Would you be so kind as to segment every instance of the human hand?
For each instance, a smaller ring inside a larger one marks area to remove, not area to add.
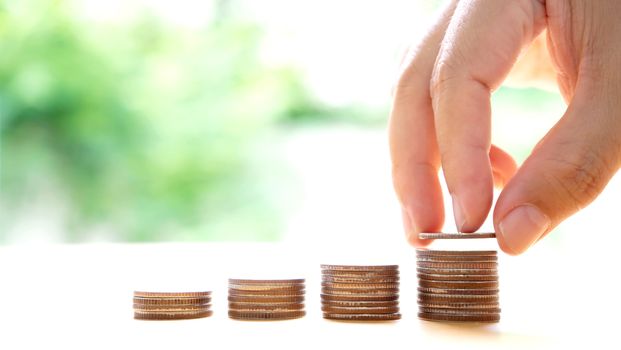
[[[617,18],[621,10],[621,2],[616,0],[510,0],[453,0],[419,46],[405,57],[402,71],[395,87],[389,129],[394,186],[403,209],[404,224],[409,241],[418,247],[429,243],[418,239],[418,232],[438,231],[444,223],[443,200],[437,173],[441,165],[452,198],[456,225],[460,232],[472,232],[479,228],[491,208],[494,184],[504,186],[494,210],[494,225],[501,249],[510,254],[520,254],[568,217],[590,203],[603,189],[621,165],[621,21]],[[491,116],[490,95],[505,79],[520,55],[545,28],[547,34],[548,46],[560,91],[568,104],[565,114],[538,144],[519,169],[510,155],[491,144]]]

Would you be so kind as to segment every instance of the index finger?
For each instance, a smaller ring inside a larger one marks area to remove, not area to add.
[[[428,245],[429,240],[420,240],[417,233],[441,230],[444,220],[444,209],[440,184],[438,177],[440,161],[436,140],[429,85],[434,63],[443,37],[457,2],[454,0],[444,11],[435,25],[411,56],[406,58],[406,65],[394,90],[394,97],[389,126],[390,151],[393,169],[392,170],[394,187],[402,207],[404,226],[409,242],[416,246]]]

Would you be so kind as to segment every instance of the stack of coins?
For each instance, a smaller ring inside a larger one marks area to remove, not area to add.
[[[211,291],[199,292],[151,292],[135,291],[133,299],[134,318],[142,320],[172,320],[191,319],[208,317],[212,315],[210,308],[211,304]]]
[[[401,318],[399,311],[399,271],[397,265],[374,266],[328,265],[321,265],[322,273],[322,292],[321,297],[323,317],[327,319],[349,321],[379,321],[396,320]]]
[[[499,288],[497,266],[497,252],[493,250],[477,251],[436,250],[416,249],[417,265],[419,318],[432,321],[477,322],[496,322],[500,321]],[[485,238],[483,237],[463,237],[467,238]]]
[[[305,316],[304,304],[305,286],[305,279],[263,280],[235,279],[229,279],[229,309],[228,314],[231,319],[242,320],[284,320],[300,318]]]

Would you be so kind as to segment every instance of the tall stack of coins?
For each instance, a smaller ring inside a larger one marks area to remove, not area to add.
[[[396,320],[401,318],[399,311],[399,271],[397,265],[372,266],[330,265],[321,265],[322,273],[322,292],[321,297],[323,317],[327,319],[350,321],[377,321]]]
[[[304,304],[305,286],[305,279],[261,280],[239,279],[229,279],[229,309],[228,314],[231,319],[242,320],[283,320],[299,318],[305,316]]]
[[[417,263],[419,319],[434,321],[475,322],[498,322],[500,318],[498,274],[497,267],[497,252],[493,250],[468,251],[416,249]],[[421,234],[421,238],[447,239],[460,238],[491,238],[494,234],[454,234],[439,233],[435,234]]]
[[[173,320],[190,319],[208,317],[212,315],[210,308],[211,304],[211,291],[197,292],[151,292],[135,291],[133,299],[134,318],[142,320]]]

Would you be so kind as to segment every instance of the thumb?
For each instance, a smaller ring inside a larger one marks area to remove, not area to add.
[[[618,136],[621,132],[621,119],[618,115],[619,106],[615,99],[608,96],[593,96],[594,86],[582,86],[577,89],[573,100],[563,117],[536,146],[532,153],[501,193],[494,211],[494,224],[501,249],[510,254],[516,255],[522,253],[566,218],[583,208],[596,198],[619,168],[621,164],[621,141]]]

